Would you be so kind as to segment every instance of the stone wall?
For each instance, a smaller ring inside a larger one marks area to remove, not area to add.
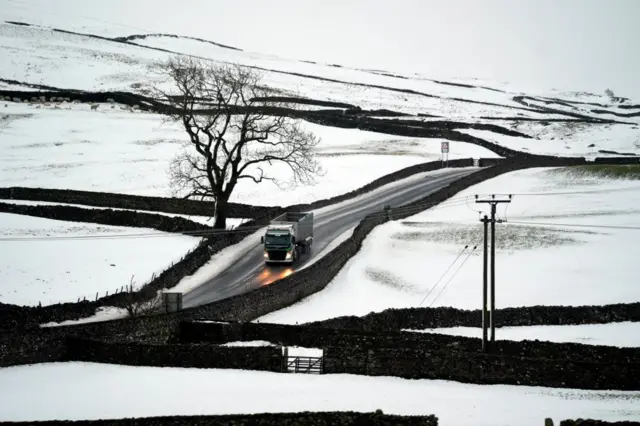
[[[19,422],[2,422],[3,425],[10,426],[37,425],[42,426],[161,426],[188,426],[201,425],[234,426],[348,426],[356,425],[395,426],[438,426],[438,419],[435,415],[415,416],[405,416],[384,414],[379,410],[375,412],[352,412],[348,411],[330,412],[270,413],[258,414],[214,415],[206,416],[172,416],[99,420],[65,421]]]
[[[394,376],[413,379],[427,379],[452,380],[465,383],[484,384],[501,384],[603,390],[640,390],[640,384],[637,379],[640,374],[640,363],[590,362],[556,359],[490,355],[478,353],[465,353],[460,351],[393,348],[380,348],[364,349],[356,347],[348,348],[326,348],[324,352],[324,371],[328,374],[360,374],[372,376]]]
[[[309,323],[306,325],[336,329],[348,329],[366,331],[398,331],[404,329],[421,329],[447,327],[481,327],[481,310],[466,310],[446,307],[436,308],[415,308],[389,309],[379,312],[374,312],[362,317],[350,316],[339,317]],[[625,321],[640,321],[640,302],[603,305],[577,306],[535,306],[497,309],[494,314],[497,327],[552,325],[600,324]]]
[[[595,158],[594,163],[597,164],[640,164],[640,157],[636,156],[634,157],[601,157]]]
[[[482,384],[516,384],[532,386],[567,387],[594,389],[640,390],[640,383],[636,380],[640,372],[640,348],[620,348],[579,344],[530,341],[497,341],[489,354],[482,353],[480,339],[435,334],[407,333],[362,332],[277,324],[241,323],[222,324],[224,323],[184,322],[179,325],[179,340],[185,344],[222,343],[228,341],[241,341],[264,340],[284,346],[324,348],[325,372],[329,374],[356,374],[449,380]]]
[[[56,205],[31,205],[15,204],[0,202],[0,213],[7,213],[24,215],[64,221],[75,222],[92,223],[113,226],[154,229],[162,232],[183,233],[194,236],[212,234],[213,227],[196,222],[180,217],[171,217],[164,215],[138,212],[134,211],[106,209],[90,209],[72,206]]]
[[[212,201],[203,201],[174,198],[136,195],[63,189],[18,187],[5,187],[0,189],[0,199],[8,199],[40,201],[101,207],[161,212],[186,215],[213,217],[216,204]],[[235,203],[229,203],[229,218],[253,218],[269,214],[272,207],[255,206]]]
[[[220,323],[189,321],[181,321],[178,327],[178,341],[185,344],[204,343],[223,343],[231,341],[245,341],[262,340],[281,345],[321,348],[330,347],[360,348],[364,349],[375,348],[396,348],[430,350],[448,350],[469,353],[481,353],[481,339],[440,334],[404,332],[367,332],[295,325],[256,323]],[[519,341],[497,340],[491,350],[492,355],[579,361],[583,362],[596,362],[637,363],[640,358],[640,348],[621,348],[571,343],[560,343],[540,341]]]
[[[640,421],[612,421],[614,422],[600,420],[588,419],[568,419],[560,422],[558,426],[640,426]]]
[[[210,344],[187,345],[179,344],[151,344],[132,342],[106,342],[93,339],[71,337],[66,340],[66,349],[62,361],[78,361],[104,363],[135,366],[234,369],[241,369],[280,372],[282,367],[282,349],[276,346],[254,347],[222,347]]]

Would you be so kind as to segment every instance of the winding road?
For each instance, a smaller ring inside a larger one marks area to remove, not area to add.
[[[382,211],[385,204],[389,204],[393,208],[400,207],[426,196],[448,185],[454,181],[479,170],[477,167],[444,169],[407,178],[381,187],[375,190],[344,202],[312,211],[314,212],[314,238],[311,253],[302,257],[294,267],[286,266],[264,266],[262,245],[259,240],[241,257],[224,270],[201,285],[183,295],[183,308],[194,307],[248,292],[266,285],[291,274],[308,263],[333,241],[347,230],[355,226],[367,215]]]

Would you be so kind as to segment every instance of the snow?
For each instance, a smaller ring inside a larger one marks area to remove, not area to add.
[[[261,317],[259,321],[290,324],[321,320],[346,315],[360,316],[390,308],[426,306],[451,306],[464,309],[480,309],[482,297],[482,229],[479,215],[488,213],[487,206],[473,203],[475,194],[514,194],[512,203],[498,207],[498,217],[507,220],[496,227],[496,308],[541,305],[597,305],[640,301],[640,290],[636,277],[637,261],[630,253],[639,252],[640,246],[631,229],[590,228],[590,225],[640,226],[640,185],[638,181],[593,178],[556,168],[535,168],[506,174],[461,191],[456,197],[417,215],[377,227],[364,241],[360,252],[352,258],[325,289],[291,306]],[[584,226],[558,226],[553,223]],[[463,252],[465,245],[471,246]]]
[[[530,340],[537,340],[562,343],[567,342],[596,345],[623,347],[640,347],[640,322],[630,322],[626,321],[602,324],[574,325],[523,326],[503,327],[496,327],[496,339],[501,340],[511,340],[515,341]],[[402,331],[433,333],[481,338],[483,329],[472,327],[452,327],[450,328],[438,328],[419,330],[406,329]]]
[[[547,125],[529,122],[522,122],[512,126],[511,129],[539,138],[534,140],[518,137],[503,135],[483,130],[469,129],[459,129],[459,131],[511,149],[544,155],[560,155],[570,157],[607,157],[611,155],[598,152],[602,150],[613,151],[621,153],[630,153],[640,156],[640,132],[637,127],[619,124],[601,124],[597,125],[577,123],[552,122]]]
[[[507,425],[538,426],[548,417],[557,422],[565,419],[594,418],[609,421],[637,420],[640,415],[640,392],[593,391],[500,385],[472,385],[440,380],[408,380],[399,378],[338,375],[289,374],[235,370],[136,367],[74,362],[70,363],[53,363],[0,369],[0,421],[89,420],[155,416],[317,411],[356,411],[371,412],[379,409],[388,414],[426,415],[436,414],[440,424],[453,426],[480,425]],[[188,398],[178,398],[166,390],[168,385],[175,389],[190,389]],[[495,409],[498,401],[501,409]]]
[[[272,343],[267,341],[257,340],[259,341],[241,341],[229,342],[221,345],[219,346],[230,347],[257,347],[272,346],[276,346]]]
[[[287,357],[323,357],[323,350],[318,348],[310,348],[295,346],[287,346]],[[256,347],[281,346],[269,341],[259,340],[254,340],[252,341],[239,341],[229,342],[219,345],[223,347]],[[284,353],[285,347],[283,347],[283,355]]]
[[[40,324],[40,327],[52,327],[72,325],[85,324],[89,323],[107,321],[126,318],[128,315],[127,309],[108,306],[109,307],[101,307],[97,309],[95,314],[89,317],[73,320],[68,320],[60,322],[52,322]]]
[[[0,280],[3,284],[0,290],[0,303],[35,306],[39,304],[46,305],[62,302],[75,302],[78,298],[95,299],[97,292],[101,298],[107,292],[112,294],[128,284],[134,275],[134,287],[138,288],[150,280],[153,274],[157,275],[197,246],[200,239],[188,236],[165,233],[153,230],[67,222],[13,214],[0,213],[0,238],[4,240],[0,246]]]
[[[9,120],[0,120],[5,123],[0,129],[4,143],[0,148],[0,186],[21,186],[113,192],[143,195],[168,196],[168,168],[171,160],[181,146],[179,141],[185,139],[185,133],[176,126],[163,123],[158,115],[126,112],[118,109],[90,111],[88,104],[69,105],[60,109],[36,107],[12,103],[3,112],[9,115]]]

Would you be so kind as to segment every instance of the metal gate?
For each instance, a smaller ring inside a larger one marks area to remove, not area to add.
[[[288,356],[284,358],[283,372],[288,372],[299,373],[316,374],[323,374],[323,358],[321,357]]]

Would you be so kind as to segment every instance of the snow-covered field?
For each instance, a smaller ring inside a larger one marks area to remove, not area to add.
[[[640,302],[640,288],[637,284],[637,258],[630,254],[640,251],[638,229],[612,229],[605,226],[640,226],[640,181],[595,177],[563,169],[536,168],[506,174],[467,189],[431,210],[377,227],[366,239],[359,254],[352,258],[326,289],[292,306],[261,317],[261,322],[300,323],[347,315],[361,315],[390,308],[426,306],[450,306],[467,309],[480,309],[482,297],[482,227],[479,221],[481,214],[488,214],[487,206],[473,203],[475,194],[514,194],[512,203],[498,207],[498,217],[508,221],[496,225],[496,308],[541,305],[579,305]]]
[[[0,421],[107,419],[148,416],[316,411],[374,411],[379,409],[388,414],[435,414],[442,425],[458,426],[474,424],[540,426],[548,416],[558,422],[565,419],[592,418],[614,421],[637,419],[640,414],[640,392],[592,391],[499,385],[484,386],[433,380],[407,380],[399,378],[333,375],[286,374],[232,370],[133,367],[73,362],[44,364],[0,369]],[[189,397],[179,397],[166,391],[168,384],[175,389],[189,389]]]
[[[199,238],[159,232],[154,230],[67,222],[20,215],[1,213],[0,218],[0,302],[22,305],[47,305],[60,302],[75,302],[79,298],[95,299],[97,292],[102,298],[107,290],[111,294],[129,284],[133,275],[135,289],[139,287],[197,246]]]
[[[11,103],[0,114],[0,132],[5,142],[0,147],[0,186],[19,186],[116,192],[141,195],[169,196],[171,187],[168,174],[170,161],[182,150],[186,133],[175,124],[164,122],[158,115],[140,112],[133,113],[102,106],[105,110],[90,111],[89,106],[69,104],[59,109]],[[440,159],[440,141],[436,139],[422,139],[397,137],[354,129],[340,129],[305,123],[306,127],[322,139],[317,156],[326,174],[318,177],[314,186],[278,187],[268,182],[256,184],[245,179],[237,187],[231,201],[259,205],[280,205],[305,203],[334,196],[359,188],[384,175],[412,165]],[[496,157],[493,153],[476,145],[460,142],[451,142],[449,158]],[[288,179],[287,171],[274,166],[270,174],[284,180]]]

